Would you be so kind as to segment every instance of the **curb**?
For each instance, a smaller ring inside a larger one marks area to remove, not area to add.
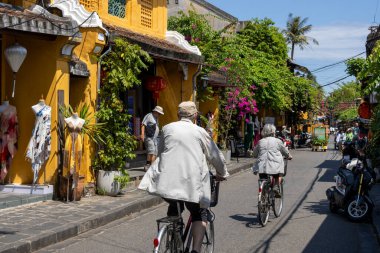
[[[68,224],[62,227],[58,227],[48,231],[44,234],[40,235],[28,240],[21,240],[15,243],[7,245],[0,249],[0,253],[27,253],[36,251],[43,248],[63,241],[107,224],[111,222],[124,217],[133,213],[136,213],[164,202],[161,197],[147,195],[130,203],[125,204],[125,206],[120,207],[89,218],[87,218],[73,224]],[[249,168],[253,165],[249,163],[236,168],[229,170],[230,175],[232,175]]]
[[[20,240],[19,242],[7,245],[0,249],[0,253],[19,253],[32,252],[48,246],[79,235],[88,231],[105,225],[111,222],[129,215],[159,204],[164,201],[159,197],[148,195],[140,199],[136,200],[116,209],[88,218],[74,224],[71,224],[48,231],[44,234],[40,235],[28,240]]]

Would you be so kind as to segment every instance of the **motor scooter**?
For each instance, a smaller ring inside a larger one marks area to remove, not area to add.
[[[300,134],[298,139],[296,143],[297,143],[296,147],[298,148],[305,147],[311,147],[312,142],[312,138],[311,134],[307,133],[303,133],[301,134]]]
[[[292,146],[292,140],[291,142],[290,138],[284,136],[278,131],[276,131],[276,136],[275,134],[276,138],[277,138],[281,140],[286,148],[290,149]]]
[[[369,195],[369,192],[374,182],[373,176],[371,172],[371,168],[368,167],[364,158],[359,156],[359,158],[355,158],[351,160],[342,159],[342,164],[339,168],[336,176],[335,177],[335,186],[332,187],[326,190],[326,195],[329,201],[329,208],[331,212],[335,213],[342,209],[350,221],[358,222],[364,221],[372,215],[374,204]]]

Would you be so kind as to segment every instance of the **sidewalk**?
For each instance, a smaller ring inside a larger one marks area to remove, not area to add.
[[[42,248],[75,236],[108,223],[115,220],[158,204],[162,202],[161,198],[149,195],[142,191],[137,190],[128,192],[124,195],[118,197],[96,196],[88,198],[84,198],[80,201],[67,203],[58,201],[49,201],[30,204],[0,210],[0,252],[32,252]],[[232,174],[251,167],[253,162],[252,158],[240,158],[238,163],[234,157],[228,166],[228,171]]]

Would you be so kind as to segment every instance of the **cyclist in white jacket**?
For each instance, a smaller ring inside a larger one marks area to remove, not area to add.
[[[210,204],[211,192],[209,170],[207,165],[207,161],[213,165],[216,170],[216,175],[220,180],[225,179],[228,175],[224,157],[206,130],[194,124],[197,118],[197,110],[194,102],[189,101],[180,103],[178,110],[179,121],[171,123],[163,127],[158,146],[158,155],[159,159],[158,168],[159,173],[157,180],[156,193],[169,202],[168,216],[178,216],[177,205],[178,200],[181,205],[182,210],[184,204],[192,215],[193,223],[192,229],[193,235],[193,252],[199,253],[204,235],[207,219],[207,208]]]

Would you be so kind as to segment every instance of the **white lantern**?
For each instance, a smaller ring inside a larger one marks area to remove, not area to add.
[[[15,92],[16,74],[25,59],[27,54],[27,50],[19,44],[17,43],[16,43],[6,48],[4,52],[6,59],[11,68],[13,72],[13,86],[12,97],[14,97]]]

